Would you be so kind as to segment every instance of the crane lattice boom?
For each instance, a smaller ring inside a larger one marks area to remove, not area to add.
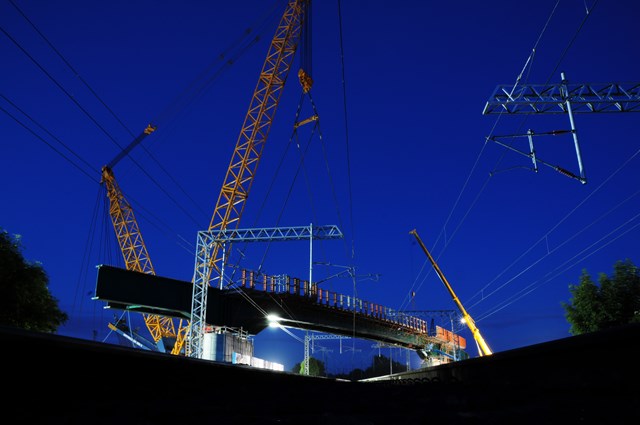
[[[102,181],[105,185],[110,203],[109,212],[125,263],[126,269],[155,275],[154,269],[132,208],[124,196],[110,167],[106,166],[102,168]],[[184,346],[188,326],[182,326],[181,320],[176,333],[176,326],[171,318],[147,314],[143,314],[144,321],[155,343],[164,340],[175,340],[172,350],[172,354],[179,354]]]
[[[305,10],[309,0],[290,0],[273,37],[236,144],[209,226],[209,231],[237,228],[244,209],[271,125],[299,42]],[[197,252],[195,256],[208,261],[196,261],[194,276],[194,287],[192,304],[190,356],[199,357],[201,332],[204,328],[204,317],[206,306],[206,290],[212,279],[221,279],[220,271],[223,258],[219,244],[214,244],[211,252]]]

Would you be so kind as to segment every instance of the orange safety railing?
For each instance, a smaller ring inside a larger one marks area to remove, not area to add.
[[[242,270],[239,285],[243,288],[253,289],[275,294],[290,294],[313,300],[318,304],[324,306],[360,314],[393,324],[395,326],[401,327],[406,331],[429,336],[429,330],[426,321],[420,318],[402,313],[381,305],[317,287],[316,283],[309,288],[308,282],[300,279],[287,276],[269,276],[262,274],[258,277],[254,271]],[[435,338],[445,343],[453,343],[462,349],[466,349],[466,339],[437,325],[435,325]],[[257,279],[262,279],[258,283]]]

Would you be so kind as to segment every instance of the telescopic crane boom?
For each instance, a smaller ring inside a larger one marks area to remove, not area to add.
[[[479,348],[479,352],[481,356],[490,355],[493,353],[482,336],[474,321],[468,313],[455,293],[434,259],[422,241],[415,229],[409,232],[414,235],[417,241],[427,256],[438,276],[449,292],[463,316],[465,323],[471,331],[474,338]]]

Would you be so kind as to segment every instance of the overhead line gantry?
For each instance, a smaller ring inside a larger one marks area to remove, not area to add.
[[[545,85],[498,85],[484,107],[483,115],[497,114],[518,115],[567,114],[570,122],[570,130],[560,130],[536,133],[530,129],[524,134],[505,136],[492,136],[487,139],[519,154],[530,158],[533,164],[533,171],[538,172],[538,163],[552,168],[564,175],[579,181],[583,184],[587,183],[573,114],[580,113],[607,113],[640,112],[640,83],[636,82],[624,83],[603,83],[569,84],[564,73],[561,73],[561,83]],[[537,157],[533,141],[534,136],[547,135],[558,135],[565,133],[572,133],[578,166],[578,173],[574,173],[564,168],[541,160]],[[506,144],[499,140],[513,137],[527,137],[529,142],[529,152],[525,152]]]

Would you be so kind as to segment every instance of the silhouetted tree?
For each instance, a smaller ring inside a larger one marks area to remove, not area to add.
[[[562,303],[565,310],[565,315],[570,325],[570,333],[576,335],[600,330],[635,322],[640,322],[640,269],[628,260],[615,262],[613,276],[609,277],[602,272],[599,277],[599,285],[594,282],[587,272],[583,270],[579,285],[570,284],[569,289],[572,295],[569,303]]]
[[[4,230],[0,229],[0,325],[5,325],[23,328],[28,330],[53,333],[68,320],[67,314],[59,309],[58,300],[51,295],[48,288],[49,279],[45,271],[40,264],[27,262],[22,255],[19,236],[12,237]]]
[[[387,357],[383,355],[377,355],[379,356],[374,356],[372,366],[365,371],[365,376],[370,377],[388,375],[392,373],[398,373],[403,372],[407,370],[406,366],[396,361],[392,361],[391,358]]]
[[[392,361],[390,358],[383,355],[374,356],[372,360],[372,365],[365,370],[357,368],[348,373],[344,373],[333,375],[334,378],[347,379],[353,381],[380,376],[388,375],[391,373],[398,373],[407,371],[407,366],[396,361]]]
[[[309,376],[326,376],[325,363],[315,358],[311,357],[309,359]],[[303,374],[304,370],[304,366],[303,361],[293,365],[292,372],[296,373]]]

